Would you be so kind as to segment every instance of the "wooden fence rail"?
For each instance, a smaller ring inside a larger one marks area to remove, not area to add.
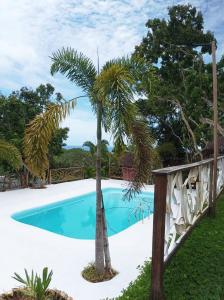
[[[180,166],[161,169],[153,171],[155,178],[154,213],[153,224],[152,266],[151,279],[151,300],[164,300],[163,287],[163,275],[165,266],[180,246],[188,236],[199,220],[206,214],[214,215],[214,205],[217,198],[224,186],[224,156],[218,157],[217,168],[216,199],[213,199],[213,187],[215,186],[213,170],[213,159],[209,159],[194,163]]]
[[[71,168],[66,168],[50,169],[49,173],[49,183],[58,183],[70,181],[82,179],[84,178],[84,171],[83,167],[69,167]]]

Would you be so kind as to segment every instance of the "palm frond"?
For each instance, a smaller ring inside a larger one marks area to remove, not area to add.
[[[127,69],[120,65],[112,64],[111,66],[103,70],[97,78],[94,87],[96,91],[98,99],[103,102],[103,124],[106,131],[111,130],[112,134],[116,136],[118,130],[121,137],[124,131],[123,126],[125,122],[126,118],[122,118],[128,114],[134,114],[133,108],[134,108],[131,104],[134,100],[132,89],[132,85],[134,81],[133,77],[131,75]]]
[[[147,183],[151,172],[152,158],[152,154],[153,150],[152,146],[154,142],[154,140],[151,134],[147,124],[144,120],[137,117],[133,122],[130,122],[130,133],[129,138],[133,146],[134,154],[134,167],[136,171],[134,180],[130,183],[128,192],[130,195],[134,192],[139,192],[142,186]]]
[[[133,85],[135,81],[135,76],[134,72],[130,72],[132,61],[124,59],[116,60],[108,63],[96,80],[95,86],[97,89],[99,99],[102,99],[104,106],[104,115],[103,123],[107,130],[111,131],[114,137],[116,148],[123,148],[125,142],[130,142],[134,148],[134,159],[136,174],[134,179],[129,186],[128,193],[130,197],[135,192],[139,192],[141,188],[148,180],[151,169],[151,152],[153,141],[146,122],[141,118],[137,107],[134,100],[133,89]]]
[[[81,53],[78,52],[71,48],[63,48],[57,51],[53,54],[51,58],[53,62],[51,68],[51,75],[55,74],[56,72],[60,72],[61,74],[65,74],[68,79],[73,82],[78,86],[82,88],[86,93],[90,94],[90,92],[94,83],[97,73],[96,69],[94,65],[90,59]]]
[[[13,145],[1,139],[0,142],[0,161],[5,161],[11,166],[16,169],[19,169],[22,165],[22,158],[19,150]]]
[[[102,69],[103,71],[108,69],[112,66],[115,65],[120,66],[128,71],[135,80],[135,81],[139,81],[143,74],[150,72],[153,72],[153,68],[152,67],[148,62],[144,60],[145,59],[140,57],[134,56],[130,56],[132,57],[124,57],[113,59],[105,63],[105,64]]]
[[[37,176],[41,178],[45,178],[45,172],[48,168],[48,146],[55,132],[58,128],[61,121],[69,114],[71,109],[74,109],[75,104],[75,100],[62,104],[58,105],[50,105],[47,110],[43,113],[37,116],[30,122],[25,131],[24,142],[24,150],[25,162],[32,173]]]

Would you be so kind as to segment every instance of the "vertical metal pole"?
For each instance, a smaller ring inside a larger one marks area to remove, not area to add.
[[[167,174],[156,174],[155,179],[155,185],[154,204],[153,227],[153,232],[152,255],[152,260],[151,283],[151,287],[150,300],[164,300],[163,289],[163,284],[164,262],[164,252],[165,230],[165,225],[166,205],[167,183]]]
[[[215,216],[215,204],[217,193],[217,164],[218,150],[218,146],[217,127],[218,119],[217,100],[217,76],[216,57],[216,48],[215,41],[213,41],[211,47],[212,45],[212,66],[213,86],[213,116],[214,126],[213,135],[214,153],[213,172],[213,213]]]

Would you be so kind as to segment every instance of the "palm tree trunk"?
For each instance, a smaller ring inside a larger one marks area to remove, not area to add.
[[[105,267],[108,272],[112,272],[111,258],[110,255],[109,246],[109,242],[107,232],[107,228],[105,212],[103,197],[103,194],[102,197],[102,213],[103,227],[104,245],[105,264]]]
[[[97,107],[97,144],[96,165],[96,227],[95,248],[95,265],[97,273],[102,274],[104,273],[104,249],[103,228],[102,207],[102,201],[101,180],[101,151],[102,129],[102,106],[101,102],[98,102]]]

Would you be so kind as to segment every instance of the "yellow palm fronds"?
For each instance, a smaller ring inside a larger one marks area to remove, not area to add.
[[[35,175],[41,178],[45,178],[45,174],[48,167],[48,145],[52,138],[55,131],[59,126],[61,121],[69,114],[71,109],[74,109],[75,104],[75,100],[62,104],[50,105],[46,111],[46,112],[36,116],[33,121],[30,122],[25,131],[24,142],[24,150],[25,162],[31,172]]]

